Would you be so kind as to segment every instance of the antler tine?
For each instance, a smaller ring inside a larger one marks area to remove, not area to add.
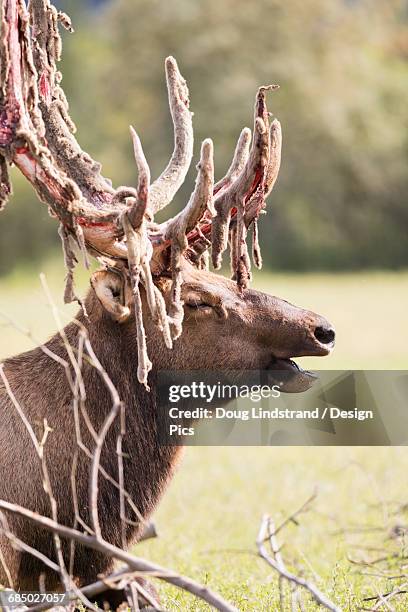
[[[124,213],[122,220],[124,230],[127,241],[127,245],[130,277],[134,302],[134,311],[136,323],[137,339],[138,365],[137,374],[139,382],[149,390],[147,382],[149,372],[152,368],[152,364],[148,356],[147,351],[146,335],[143,320],[142,303],[139,286],[142,264],[142,259],[146,259],[146,251],[142,232],[135,231],[128,218],[128,214]]]
[[[270,159],[267,172],[265,198],[269,195],[273,188],[277,179],[279,173],[281,161],[282,139],[281,123],[275,118],[271,125],[270,132]]]
[[[266,173],[264,179],[263,189],[253,196],[247,203],[245,213],[245,222],[247,227],[258,218],[261,211],[264,207],[266,198],[271,192],[276,182],[279,173],[281,161],[282,138],[281,123],[275,118],[270,127],[269,134],[269,156]]]
[[[250,128],[245,127],[241,132],[236,146],[231,164],[225,176],[214,185],[214,194],[218,194],[223,189],[227,188],[234,182],[241,172],[245,165],[248,159],[250,148],[251,136],[252,136]]]
[[[132,139],[135,159],[138,173],[137,198],[128,212],[128,218],[133,228],[139,227],[145,214],[149,214],[148,208],[149,204],[148,198],[149,194],[150,178],[150,169],[143,151],[140,139],[138,135],[132,126],[130,126],[130,131]]]
[[[214,204],[217,214],[212,223],[212,258],[214,267],[219,270],[222,260],[222,254],[227,248],[229,235],[231,229],[231,259],[233,275],[242,289],[248,285],[250,277],[250,262],[246,242],[247,229],[251,223],[256,221],[264,205],[265,198],[273,186],[278,174],[280,159],[280,127],[279,122],[273,124],[272,134],[274,139],[274,145],[272,151],[270,145],[271,137],[269,133],[269,115],[266,105],[265,94],[268,89],[276,89],[277,86],[260,87],[257,94],[255,106],[255,122],[253,142],[247,161],[240,174],[232,184],[217,195]],[[257,242],[257,228],[255,228],[254,257],[256,265],[261,265],[259,246]],[[232,217],[236,217],[232,226],[231,221]]]
[[[186,207],[173,218],[166,222],[165,238],[179,241],[185,243],[185,249],[188,246],[186,236],[186,234],[193,230],[201,219],[207,210],[213,215],[215,212],[213,206],[214,174],[213,149],[213,143],[211,139],[205,139],[202,144],[199,163],[197,165],[197,169],[198,173],[194,190]]]
[[[135,159],[139,174],[137,190],[138,197],[127,214],[128,219],[134,229],[139,229],[143,236],[145,247],[145,257],[141,258],[142,281],[145,288],[149,307],[154,321],[163,332],[166,345],[171,349],[172,343],[168,319],[166,315],[165,304],[162,294],[157,289],[154,285],[151,271],[150,262],[152,257],[153,251],[152,245],[148,239],[145,221],[152,220],[150,201],[150,170],[144,154],[140,139],[133,127],[129,126],[132,137]]]
[[[171,302],[169,313],[173,329],[173,338],[175,339],[182,333],[183,305],[181,298],[181,286],[182,282],[181,259],[188,246],[187,234],[194,229],[207,211],[214,214],[213,203],[214,177],[213,144],[212,139],[207,139],[202,143],[200,160],[197,166],[198,173],[195,188],[186,207],[177,215],[166,223],[164,233],[165,240],[171,240],[171,263],[172,279]]]
[[[48,152],[43,143],[45,128],[38,108],[37,75],[33,61],[31,43],[29,36],[29,23],[24,4],[19,0],[10,0],[2,3],[2,20],[1,61],[2,66],[1,105],[4,122],[1,128],[0,143],[2,147],[2,156],[10,162],[14,162],[33,184],[37,181],[37,188],[41,193],[42,197],[65,222],[72,225],[71,214],[68,213],[69,205],[75,201],[77,194],[73,186],[64,184],[61,176],[51,168]],[[62,203],[55,202],[50,192],[63,191]],[[40,183],[45,176],[48,184],[46,190]],[[24,41],[25,53],[23,53],[20,38]]]
[[[57,69],[56,63],[60,60],[61,52],[61,41],[58,29],[58,13],[55,7],[51,5],[49,0],[31,0],[29,7],[33,32],[33,55],[34,65],[39,81],[39,106],[45,126],[47,143],[59,167],[76,183],[85,200],[85,207],[87,201],[91,202],[96,198],[101,204],[110,202],[109,193],[112,197],[115,192],[110,182],[101,175],[101,165],[93,160],[87,153],[83,152],[74,136],[76,129],[69,115],[69,107],[63,91],[59,84],[61,76]]]
[[[262,258],[259,244],[258,227],[258,218],[265,204],[265,199],[271,192],[277,180],[281,162],[282,137],[281,124],[276,118],[272,123],[270,129],[270,150],[268,167],[265,178],[264,193],[251,199],[248,203],[245,212],[245,224],[247,228],[253,223],[252,252],[252,259],[255,265],[258,269],[262,269]]]
[[[221,265],[221,256],[227,247],[229,227],[229,223],[231,218],[231,210],[243,206],[245,197],[253,188],[255,182],[255,188],[262,172],[267,164],[269,144],[268,132],[262,118],[256,116],[253,142],[250,154],[247,163],[234,183],[217,197],[214,204],[217,214],[212,223],[212,258],[215,269],[219,269]]]
[[[225,176],[214,185],[213,194],[219,196],[221,191],[229,187],[234,182],[241,172],[247,161],[249,154],[249,150],[251,138],[251,130],[245,127],[241,132],[236,146],[231,164]],[[212,217],[215,213],[215,210],[210,211],[205,211],[199,225],[189,233],[188,238],[189,244],[193,247],[196,254],[195,260],[198,264],[201,259],[206,259],[206,250],[212,243],[206,238],[206,234],[211,232]],[[208,267],[206,263],[205,267]]]
[[[174,127],[174,150],[168,165],[159,177],[152,183],[150,191],[150,202],[153,215],[170,203],[183,183],[191,163],[193,152],[193,139],[192,114],[189,109],[189,94],[186,82],[179,71],[176,60],[172,57],[168,57],[165,63],[166,77],[170,109]]]
[[[164,299],[162,295],[155,286],[153,282],[150,266],[153,250],[147,231],[146,222],[149,215],[149,198],[150,170],[139,137],[131,125],[130,132],[132,137],[135,160],[138,170],[137,198],[127,198],[127,203],[131,205],[122,215],[122,223],[126,241],[131,286],[134,299],[134,308],[136,323],[138,355],[138,367],[137,374],[139,382],[149,389],[147,382],[152,365],[147,353],[146,335],[143,320],[142,303],[139,286],[140,281],[144,287],[148,304],[153,320],[163,333],[164,339],[168,348],[172,348],[172,343],[168,318],[166,313]]]

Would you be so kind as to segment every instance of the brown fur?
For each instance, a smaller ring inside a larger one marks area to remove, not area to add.
[[[240,292],[235,283],[218,276],[186,266],[184,273],[183,298],[186,302],[183,332],[172,351],[165,348],[161,337],[150,321],[145,321],[148,337],[148,350],[155,367],[149,376],[150,394],[137,382],[136,333],[133,316],[124,323],[117,323],[101,304],[92,289],[86,300],[88,319],[80,311],[78,318],[87,329],[94,351],[111,378],[126,406],[125,467],[125,487],[144,517],[148,517],[156,506],[172,475],[178,459],[179,448],[161,446],[157,435],[161,417],[156,401],[155,380],[160,369],[265,369],[273,357],[288,357],[309,354],[322,355],[328,352],[313,336],[314,327],[328,324],[322,317],[256,291]],[[38,348],[5,361],[5,372],[14,393],[37,435],[41,439],[45,417],[52,429],[46,445],[46,456],[54,492],[58,505],[58,520],[67,525],[74,525],[73,500],[70,483],[71,468],[76,445],[71,393],[63,367]],[[0,497],[46,515],[50,514],[49,501],[43,489],[39,461],[28,434],[4,388],[0,385]],[[15,589],[37,590],[40,573],[45,571],[48,589],[57,589],[58,577],[29,555],[13,550],[6,539],[0,536],[0,547],[11,573]],[[96,369],[84,364],[83,373],[87,396],[86,407],[95,429],[99,430],[111,407],[110,396]],[[107,540],[120,546],[119,494],[116,488],[100,477],[99,510],[102,533]],[[91,583],[99,574],[111,570],[111,562],[98,554],[78,547],[75,558],[75,575],[79,584]],[[19,537],[51,558],[55,558],[52,538],[23,519],[7,514],[10,528]],[[77,476],[77,492],[81,516],[89,525],[88,484],[90,461],[80,452]],[[100,463],[117,480],[116,438],[119,428],[116,422],[108,435]],[[52,351],[66,358],[66,352],[58,334],[46,344]],[[77,347],[78,326],[71,322],[64,330],[72,346]],[[129,545],[137,540],[141,527],[128,527],[127,537]],[[83,440],[92,451],[93,442],[87,429],[82,427]],[[0,564],[0,583],[7,584],[6,576]]]

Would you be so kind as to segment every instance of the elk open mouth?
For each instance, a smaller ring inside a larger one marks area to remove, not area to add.
[[[279,358],[273,357],[268,367],[268,371],[273,371],[273,378],[276,379],[276,384],[279,384],[281,391],[287,393],[298,393],[306,391],[311,387],[318,377],[314,372],[308,371],[301,368],[296,362],[289,358]]]

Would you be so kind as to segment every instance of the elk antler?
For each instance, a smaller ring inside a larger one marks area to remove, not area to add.
[[[58,22],[72,32],[71,21],[47,0],[30,0],[28,11],[24,0],[3,0],[1,12],[0,66],[0,211],[11,192],[7,166],[14,163],[33,186],[40,200],[49,206],[50,214],[59,220],[67,273],[65,301],[76,299],[73,282],[73,271],[76,263],[75,246],[81,250],[86,264],[88,253],[128,274],[132,287],[138,338],[138,375],[140,382],[146,385],[151,364],[147,356],[139,283],[143,285],[152,318],[162,331],[168,348],[181,333],[183,316],[181,297],[182,272],[181,265],[183,255],[199,267],[207,265],[207,250],[211,245],[214,268],[220,268],[222,255],[230,241],[233,276],[243,290],[250,280],[250,260],[246,243],[247,229],[254,224],[253,257],[255,265],[260,267],[261,260],[257,236],[257,221],[277,177],[280,164],[281,138],[280,123],[275,119],[270,127],[265,98],[267,90],[277,86],[261,87],[256,97],[254,133],[250,148],[251,132],[247,127],[241,133],[230,168],[224,178],[214,185],[213,145],[211,140],[203,141],[195,189],[186,207],[175,217],[159,225],[154,223],[154,214],[169,204],[184,181],[193,156],[193,132],[188,89],[174,58],[167,57],[165,67],[170,109],[174,127],[174,150],[168,165],[151,185],[149,168],[136,132],[131,128],[136,163],[139,177],[137,188],[121,187],[113,189],[111,181],[101,175],[101,166],[82,150],[75,138],[75,127],[69,115],[68,104],[60,84],[62,78],[57,66],[61,53],[61,40],[58,29]],[[152,280],[170,267],[172,278],[171,304],[167,315],[164,298]]]

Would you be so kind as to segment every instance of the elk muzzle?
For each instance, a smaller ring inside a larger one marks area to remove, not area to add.
[[[266,369],[274,372],[273,376],[280,379],[282,392],[299,392],[307,390],[313,383],[316,378],[314,373],[304,370],[294,362],[292,358],[307,356],[326,356],[333,350],[335,342],[335,331],[332,325],[323,317],[311,311],[302,309],[276,297],[249,290],[247,299],[256,315],[254,319],[255,323],[255,332],[259,341],[270,354],[270,359]]]

